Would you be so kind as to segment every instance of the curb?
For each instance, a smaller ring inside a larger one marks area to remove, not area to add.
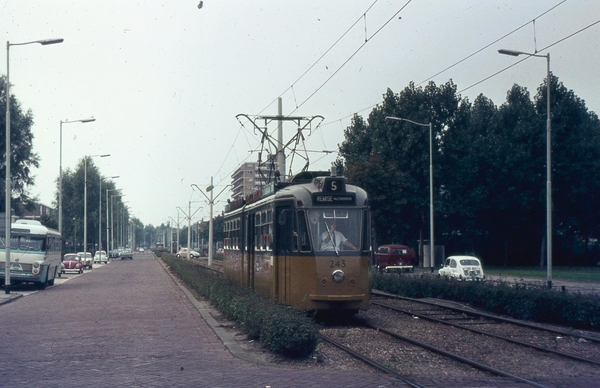
[[[2,296],[0,296],[0,305],[6,304],[11,302],[23,296],[22,294],[5,294]]]

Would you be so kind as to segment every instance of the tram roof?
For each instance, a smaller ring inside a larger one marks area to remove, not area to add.
[[[294,176],[287,182],[280,182],[276,185],[273,183],[266,186],[245,198],[237,200],[228,205],[225,212],[228,212],[243,208],[247,205],[262,203],[269,200],[277,200],[290,198],[300,202],[305,206],[313,204],[315,196],[320,194],[327,195],[332,195],[326,189],[328,181],[335,181],[342,184],[343,189],[342,196],[352,197],[352,203],[344,203],[350,206],[363,206],[368,204],[368,196],[365,190],[355,185],[346,183],[346,177],[340,176],[331,176],[329,171],[304,171]],[[336,204],[339,206],[344,204]]]

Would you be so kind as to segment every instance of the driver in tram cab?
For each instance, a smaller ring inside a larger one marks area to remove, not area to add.
[[[338,251],[344,246],[354,250],[358,249],[340,232],[336,230],[336,225],[335,221],[331,220],[326,222],[328,229],[321,234],[322,243],[321,244],[321,250],[328,251],[335,250],[336,247]]]

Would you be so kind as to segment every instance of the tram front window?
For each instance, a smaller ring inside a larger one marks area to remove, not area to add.
[[[361,243],[361,217],[362,213],[359,209],[354,210],[326,209],[312,209],[308,211],[310,233],[316,251],[356,251]]]

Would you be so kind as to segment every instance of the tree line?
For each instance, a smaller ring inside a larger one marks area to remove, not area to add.
[[[546,256],[546,150],[547,90],[545,79],[533,99],[527,89],[516,84],[506,93],[506,101],[499,106],[481,94],[472,102],[458,94],[456,85],[451,81],[438,86],[432,82],[421,88],[411,83],[399,93],[387,90],[381,102],[364,118],[355,114],[339,149],[338,166],[342,167],[350,180],[366,189],[370,196],[375,244],[404,243],[417,248],[420,242],[429,238],[429,129],[405,121],[385,120],[389,116],[402,118],[425,124],[432,123],[435,245],[444,245],[446,254],[470,253],[482,257],[485,263],[497,265],[544,265]],[[599,261],[598,246],[600,203],[597,198],[600,192],[600,123],[597,115],[586,108],[586,103],[551,74],[550,80],[552,145],[553,265],[595,265]]]

